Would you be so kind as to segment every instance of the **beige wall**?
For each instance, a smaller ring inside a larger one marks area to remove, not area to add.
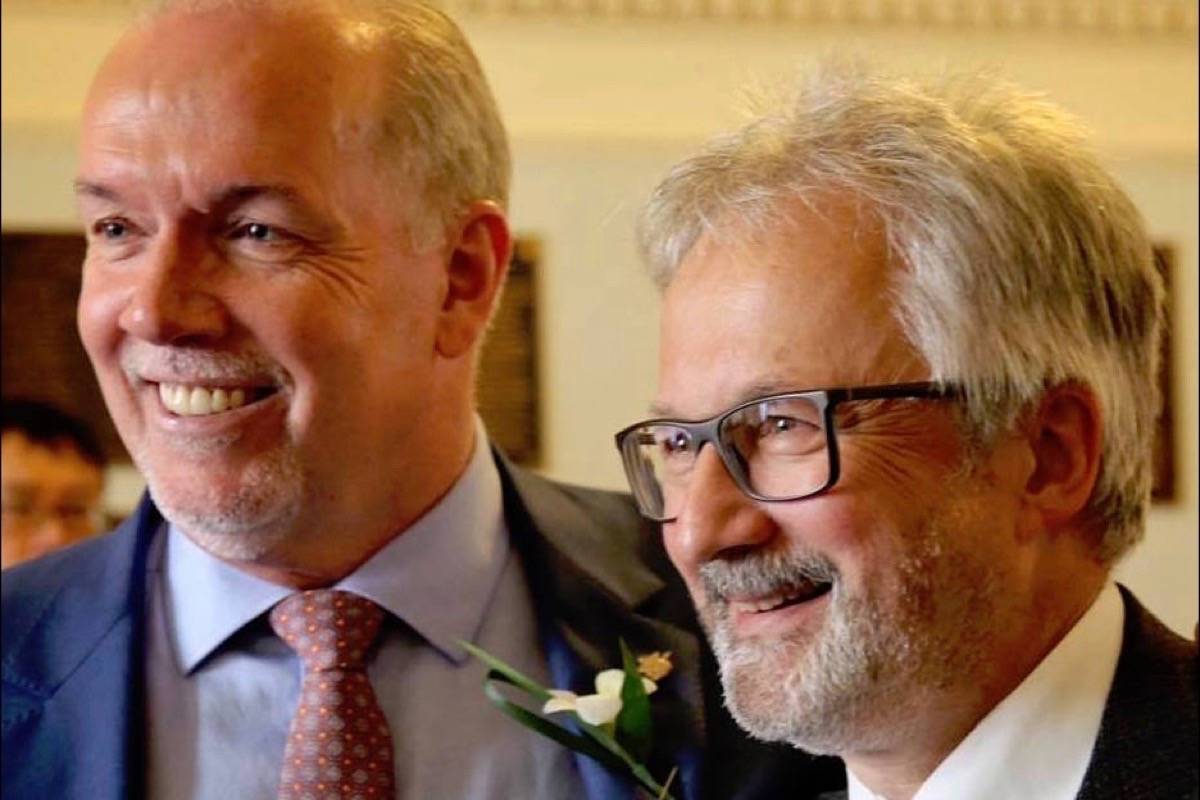
[[[656,301],[635,260],[631,230],[637,206],[666,167],[709,134],[738,122],[739,89],[748,83],[777,81],[804,59],[833,50],[859,52],[879,62],[914,68],[989,66],[1069,107],[1094,127],[1105,157],[1141,208],[1156,236],[1177,250],[1175,348],[1180,501],[1154,508],[1146,543],[1119,568],[1122,578],[1176,629],[1190,633],[1197,617],[1197,340],[1197,61],[1195,35],[1149,37],[953,29],[929,33],[890,27],[845,28],[738,22],[519,19],[475,16],[463,21],[491,79],[513,137],[516,162],[512,215],[518,230],[542,237],[539,312],[545,473],[565,480],[620,488],[623,482],[610,434],[642,414],[655,389]],[[69,12],[38,11],[29,3],[3,11],[3,143],[2,221],[5,228],[59,228],[73,225],[70,197],[75,126],[87,79],[124,23],[121,15],[94,1]],[[127,498],[139,485],[128,477],[113,491]]]

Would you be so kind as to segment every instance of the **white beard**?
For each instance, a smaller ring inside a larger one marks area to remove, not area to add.
[[[1003,582],[988,561],[953,547],[958,522],[980,524],[978,515],[972,517],[948,506],[936,509],[906,545],[902,562],[852,596],[831,563],[819,555],[796,549],[781,553],[752,553],[737,561],[713,561],[700,568],[708,596],[704,617],[720,668],[726,705],[739,724],[757,739],[788,742],[811,753],[834,754],[882,748],[908,739],[921,723],[920,712],[930,692],[971,681],[987,651],[983,646],[996,619],[996,600]],[[723,596],[736,587],[778,587],[795,584],[797,576],[833,580],[826,616],[818,632],[762,641],[737,641]]]

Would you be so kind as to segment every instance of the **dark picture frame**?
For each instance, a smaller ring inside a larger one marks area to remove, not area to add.
[[[1154,260],[1166,290],[1164,302],[1164,323],[1158,381],[1162,405],[1156,424],[1152,461],[1152,501],[1160,503],[1169,503],[1177,500],[1176,453],[1177,448],[1174,413],[1175,401],[1174,394],[1175,388],[1173,354],[1173,324],[1175,317],[1175,304],[1172,289],[1176,260],[1174,247],[1161,243],[1154,248]]]

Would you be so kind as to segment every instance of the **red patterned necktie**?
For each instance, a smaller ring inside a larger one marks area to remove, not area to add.
[[[272,628],[299,655],[304,667],[299,704],[291,724],[285,749],[278,800],[394,800],[392,738],[365,671],[364,656],[378,633],[384,611],[370,600],[340,590],[315,590],[293,594],[273,608],[269,616]]]

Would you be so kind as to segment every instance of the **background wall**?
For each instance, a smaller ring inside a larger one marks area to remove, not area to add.
[[[879,1],[793,5],[851,11],[797,20],[770,10],[740,18],[711,4],[651,13],[617,5],[607,13],[516,13],[529,4],[507,3],[505,13],[462,7],[456,11],[488,74],[512,135],[516,163],[512,216],[518,230],[542,239],[539,321],[544,473],[566,480],[615,488],[624,484],[610,434],[643,414],[654,391],[657,327],[656,299],[636,260],[631,232],[636,209],[668,166],[713,133],[737,124],[742,87],[781,80],[810,58],[832,51],[862,54],[877,63],[918,70],[987,67],[1039,91],[1078,114],[1093,127],[1104,157],[1145,214],[1157,239],[1175,246],[1174,339],[1178,496],[1174,504],[1154,506],[1147,541],[1118,569],[1123,580],[1176,629],[1190,634],[1198,616],[1197,389],[1197,55],[1195,2],[957,3],[940,8],[1100,8],[1118,14],[1168,9],[1142,28],[1064,22],[920,25],[911,18],[920,4]],[[4,0],[2,36],[2,225],[7,230],[57,230],[74,226],[71,192],[78,113],[89,77],[129,17],[121,2]],[[112,490],[116,502],[126,502],[141,486],[136,475],[120,474]]]

